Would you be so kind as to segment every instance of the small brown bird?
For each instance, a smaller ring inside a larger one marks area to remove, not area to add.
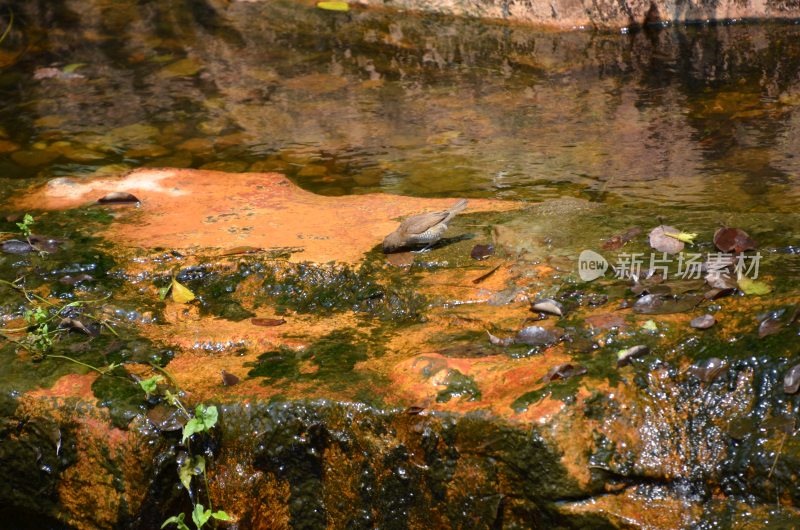
[[[385,238],[383,242],[383,253],[389,253],[406,248],[420,246],[428,247],[439,241],[446,230],[449,223],[455,215],[464,210],[467,205],[467,199],[461,199],[449,209],[444,211],[425,213],[414,215],[402,221],[399,227]]]

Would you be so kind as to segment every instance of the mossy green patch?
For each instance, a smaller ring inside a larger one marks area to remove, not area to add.
[[[380,348],[372,350],[363,334],[350,329],[340,329],[323,336],[305,348],[296,350],[284,346],[261,355],[258,361],[248,374],[252,377],[265,377],[264,384],[269,384],[279,381],[313,381],[335,390],[349,389],[371,380],[372,377],[354,370],[356,363],[367,360],[374,351],[382,352]]]
[[[450,369],[444,381],[447,387],[437,393],[436,402],[446,402],[455,397],[472,401],[480,400],[481,393],[476,383],[472,377],[466,375],[455,369]]]
[[[574,403],[580,384],[581,377],[577,376],[569,379],[552,381],[541,388],[524,393],[512,402],[511,407],[516,413],[524,412],[530,406],[539,402],[548,397],[559,400],[566,403]]]

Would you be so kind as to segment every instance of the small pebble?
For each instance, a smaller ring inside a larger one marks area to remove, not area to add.
[[[713,326],[716,322],[715,318],[709,314],[705,314],[695,318],[690,321],[690,327],[698,329],[707,329]]]

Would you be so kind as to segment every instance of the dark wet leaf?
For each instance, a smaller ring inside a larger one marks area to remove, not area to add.
[[[749,435],[757,431],[756,421],[752,418],[748,416],[733,419],[728,425],[728,433],[734,440],[742,440]]]
[[[704,293],[704,298],[707,300],[716,300],[716,299],[731,295],[735,292],[735,288],[714,288],[709,290]]]
[[[771,317],[763,320],[759,326],[758,330],[758,334],[760,338],[762,338],[779,333],[784,327],[784,324],[781,318],[777,317]]]
[[[795,394],[800,387],[800,363],[790,368],[784,377],[784,391],[788,394]]]
[[[280,326],[286,323],[286,320],[282,318],[278,319],[262,318],[251,318],[250,323],[257,326],[268,327]]]
[[[221,370],[222,385],[227,386],[234,386],[240,382],[240,378],[224,370]]]
[[[685,312],[694,308],[704,298],[699,295],[690,295],[679,297],[664,297],[660,295],[649,294],[640,298],[634,303],[633,307],[634,313],[645,314],[668,314]]]
[[[800,313],[800,306],[795,305],[785,308],[758,315],[757,318],[760,322],[759,329],[759,337],[761,338],[778,333],[785,327],[790,326],[797,318]]]
[[[713,326],[716,322],[714,316],[709,314],[706,314],[696,317],[690,321],[690,327],[698,329],[707,329]]]
[[[533,311],[538,312],[546,313],[560,317],[564,315],[564,308],[562,304],[555,300],[548,298],[543,299],[538,299],[531,302],[531,307]]]
[[[396,253],[391,253],[386,255],[386,259],[389,264],[395,267],[401,268],[410,267],[414,262],[415,257],[414,253],[410,252],[400,252]]]
[[[10,254],[25,254],[35,252],[36,248],[26,241],[19,240],[15,239],[5,240],[0,246],[3,252]]]
[[[645,293],[664,296],[669,295],[673,293],[672,288],[668,285],[662,284],[656,285],[648,284],[644,282],[636,282],[631,289],[632,292],[637,295]]]
[[[664,252],[670,254],[676,254],[680,252],[684,249],[684,242],[678,239],[678,235],[682,233],[676,228],[664,224],[653,229],[649,235],[649,243],[652,248],[660,252]]]
[[[686,279],[688,280],[670,281],[668,285],[671,289],[673,294],[678,295],[690,292],[699,292],[705,288],[705,280],[701,279]]]
[[[112,192],[97,200],[97,204],[138,204],[142,201],[135,196],[127,192]]]
[[[592,294],[585,298],[586,304],[590,307],[599,307],[607,303],[609,299],[608,295],[602,294]]]
[[[788,416],[774,416],[763,421],[760,426],[763,430],[775,429],[780,432],[791,434],[795,431],[795,418]]]
[[[501,266],[502,265],[498,265],[486,273],[473,280],[472,281],[473,284],[478,284],[482,282],[488,278],[498,270]]]
[[[757,249],[758,245],[756,241],[751,238],[747,233],[740,229],[736,228],[720,228],[715,233],[713,239],[715,245],[721,252],[734,252],[739,253],[744,251]]]
[[[27,239],[34,247],[35,251],[42,251],[50,253],[53,253],[57,251],[59,246],[65,241],[45,236],[32,235]]]
[[[715,357],[713,357],[691,367],[689,372],[705,383],[711,383],[727,368],[727,364],[725,361]]]
[[[67,329],[71,331],[77,331],[96,338],[100,333],[100,326],[92,322],[86,323],[76,318],[63,318],[59,323],[59,327],[63,329]]]
[[[737,281],[726,271],[722,271],[715,273],[710,273],[705,276],[705,280],[709,286],[715,289],[723,290],[736,289],[737,287]]]
[[[624,233],[613,236],[603,243],[602,248],[606,250],[617,250],[642,233],[642,229],[638,227],[634,227],[629,229]]]
[[[480,260],[486,259],[494,254],[494,246],[490,244],[486,245],[476,244],[472,249],[470,255],[473,259]]]
[[[559,337],[554,331],[538,326],[527,326],[518,332],[514,338],[514,342],[518,344],[524,344],[532,346],[541,346],[550,345],[558,342]]]
[[[645,355],[650,352],[650,348],[645,345],[637,345],[624,349],[617,352],[617,366],[622,367],[630,364],[631,360]]]
[[[147,419],[159,430],[163,432],[172,432],[181,430],[185,424],[187,420],[176,408],[162,403],[147,411]]]
[[[542,382],[548,382],[559,379],[566,379],[584,374],[588,372],[587,368],[581,365],[572,364],[568,363],[564,363],[551,368],[546,375],[542,377]]]

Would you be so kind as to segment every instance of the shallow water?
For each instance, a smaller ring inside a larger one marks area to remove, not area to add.
[[[799,397],[786,396],[779,382],[795,358],[799,337],[794,328],[757,340],[754,313],[776,310],[796,301],[800,280],[797,250],[800,197],[800,26],[781,24],[673,27],[622,34],[582,32],[553,33],[499,23],[357,10],[339,14],[281,2],[197,3],[78,0],[58,3],[14,5],[15,26],[0,47],[0,214],[13,210],[9,200],[18,190],[54,177],[120,173],[143,165],[284,173],[305,189],[329,196],[377,192],[427,196],[468,196],[546,202],[521,211],[461,216],[453,222],[452,233],[479,232],[431,254],[453,269],[475,267],[468,253],[475,241],[488,242],[490,225],[502,225],[514,250],[552,266],[573,265],[578,253],[636,225],[648,230],[662,221],[702,235],[697,251],[710,253],[713,229],[725,223],[747,229],[761,244],[762,270],[774,292],[767,298],[750,298],[719,317],[742,324],[731,337],[712,330],[700,340],[679,324],[654,316],[660,335],[638,329],[616,336],[599,350],[582,348],[597,337],[579,318],[559,323],[576,336],[569,353],[590,370],[590,377],[618,385],[617,349],[641,343],[666,344],[656,360],[640,361],[630,383],[645,389],[638,432],[645,434],[640,455],[613,460],[598,441],[591,462],[612,473],[634,478],[667,477],[683,499],[699,502],[719,493],[770,504],[782,488],[796,504],[792,459],[777,460],[763,442],[778,439],[759,426],[775,411],[796,410]],[[324,273],[304,298],[302,271],[261,281],[266,304],[314,314],[321,297],[330,311],[351,311],[380,320],[370,336],[334,329],[311,346],[308,360],[280,348],[265,352],[248,366],[247,377],[286,384],[313,382],[315,396],[384,406],[372,390],[388,382],[354,376],[354,365],[383,355],[384,332],[394,332],[399,311],[418,317],[417,286],[396,270],[383,271],[383,256],[376,251],[366,259],[407,288],[407,298],[375,297],[373,271]],[[160,305],[149,286],[164,287],[171,277],[106,276],[116,263],[80,230],[111,221],[107,214],[89,208],[37,216],[38,228],[67,239],[65,250],[51,260],[0,259],[5,278],[32,269],[29,287],[39,287],[64,274],[88,270],[102,279],[91,292],[102,300],[119,288],[130,300],[114,300],[118,319],[141,324],[159,318]],[[233,321],[251,316],[231,295],[252,270],[219,277],[188,266],[179,278],[198,293],[208,314]],[[173,354],[123,328],[121,342],[106,336],[77,352],[91,363],[148,361],[167,365]],[[18,359],[8,346],[5,379],[17,391],[52,382],[74,366]],[[455,370],[436,403],[494,390]],[[683,366],[717,356],[731,364],[718,381],[702,382],[683,375]],[[519,395],[517,413],[547,394],[573,402],[580,382],[576,379]],[[459,347],[470,342],[488,348],[483,330],[464,330],[466,319],[440,344]],[[146,407],[138,388],[113,419],[123,426]],[[629,282],[598,282],[588,289],[606,290],[615,306]],[[574,270],[559,274],[560,286],[531,284],[545,294],[574,286]],[[613,396],[597,400],[598,417],[615,422]],[[736,415],[748,421],[733,436],[719,425]],[[6,285],[8,316],[24,307]],[[347,400],[335,392],[360,387],[370,390]],[[661,357],[672,364],[669,384],[655,379],[665,369]],[[48,291],[64,299],[74,295],[73,286]],[[114,389],[94,388],[97,397],[114,395]],[[643,236],[631,247],[648,252]],[[713,515],[701,527],[719,527]],[[341,295],[343,283],[351,287],[350,298]]]
[[[534,200],[573,195],[623,208],[650,205],[667,214],[673,208],[728,212],[794,212],[800,205],[797,155],[800,151],[800,27],[792,25],[746,25],[669,28],[628,34],[552,33],[494,23],[359,11],[336,13],[278,2],[217,4],[189,9],[179,2],[94,2],[64,2],[41,10],[31,5],[13,6],[17,21],[0,54],[0,125],[7,142],[0,144],[0,172],[7,190],[24,181],[147,165],[283,171],[305,188],[327,195],[382,192],[427,196],[458,195]]]

